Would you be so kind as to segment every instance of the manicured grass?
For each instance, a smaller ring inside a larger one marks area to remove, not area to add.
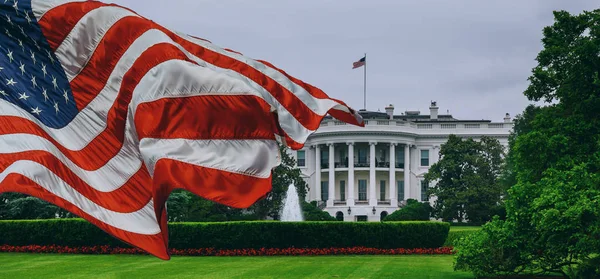
[[[373,256],[293,256],[271,257],[174,257],[169,261],[163,261],[153,257],[136,255],[71,255],[0,253],[0,278],[449,278],[474,278],[470,273],[452,271],[452,256],[444,255]]]

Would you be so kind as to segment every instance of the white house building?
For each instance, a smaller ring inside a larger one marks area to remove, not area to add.
[[[385,108],[386,112],[359,111],[365,121],[365,127],[359,127],[336,120],[328,116],[323,121],[317,131],[309,137],[303,149],[293,152],[304,177],[309,186],[307,201],[317,201],[319,206],[333,216],[348,221],[378,221],[399,208],[409,197],[420,201],[429,200],[423,193],[428,186],[422,179],[429,167],[439,159],[440,145],[445,142],[450,134],[477,139],[483,135],[496,138],[506,147],[508,143],[508,137],[513,126],[510,116],[506,114],[503,122],[494,122],[487,120],[458,120],[449,115],[440,115],[436,103],[432,101],[429,115],[422,114],[418,111],[407,111],[396,116],[392,105]]]

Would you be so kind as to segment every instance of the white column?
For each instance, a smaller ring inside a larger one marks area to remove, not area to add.
[[[320,146],[316,144],[315,148],[315,152],[316,152],[315,156],[316,160],[315,173],[315,189],[316,193],[315,198],[317,201],[321,201],[321,162]]]
[[[329,207],[333,206],[333,202],[335,198],[335,155],[334,144],[332,143],[328,143],[329,149],[329,182],[328,195],[327,206]]]
[[[375,206],[377,205],[376,184],[376,179],[375,160],[376,156],[375,155],[377,142],[369,142],[370,146],[370,166],[369,193],[369,205],[371,206]]]
[[[355,200],[354,193],[354,144],[353,142],[349,142],[347,143],[348,147],[348,181],[347,183],[348,187],[346,195],[347,201],[347,205],[350,206],[354,206],[354,198]]]
[[[389,161],[389,183],[388,181],[389,186],[390,204],[393,207],[397,207],[398,205],[397,195],[396,191],[397,185],[396,181],[395,158],[395,148],[397,143],[392,142],[391,144],[390,142]]]
[[[410,149],[408,144],[405,145],[404,158],[404,195],[406,200],[410,198],[411,198],[410,187],[410,172],[411,168],[410,159]]]

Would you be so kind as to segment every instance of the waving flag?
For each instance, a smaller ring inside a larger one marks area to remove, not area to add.
[[[293,77],[265,61],[253,60],[236,52],[220,48],[205,40],[169,30],[123,7],[95,1],[5,0],[0,6],[0,192],[14,191],[36,196],[77,214],[114,236],[163,259],[168,259],[165,202],[173,188],[183,188],[203,197],[229,206],[243,208],[251,205],[271,190],[271,169],[279,163],[278,139],[293,149],[300,149],[309,135],[316,130],[327,113],[345,122],[363,126],[360,115],[340,101],[332,99],[320,90]]]

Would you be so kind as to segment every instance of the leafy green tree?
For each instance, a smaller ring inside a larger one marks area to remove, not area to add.
[[[488,137],[482,137],[479,142],[472,139],[463,139],[454,135],[450,135],[448,141],[440,147],[440,160],[431,166],[430,170],[425,176],[425,180],[437,182],[429,189],[428,194],[437,196],[433,208],[433,216],[448,221],[456,220],[460,222],[468,219],[472,223],[479,224],[490,221],[501,205],[501,197],[504,191],[499,181],[503,163],[504,150],[498,140]]]
[[[387,216],[383,221],[429,221],[432,210],[432,208],[428,202],[419,202],[413,199],[408,199],[406,205],[400,209]]]
[[[338,220],[334,217],[333,217],[328,213],[318,208],[315,201],[309,203],[303,200],[301,203],[302,210],[303,216],[305,221],[335,221]]]
[[[529,87],[524,93],[532,101],[544,100],[555,104],[540,108],[527,108],[520,118],[510,145],[509,160],[511,167],[510,173],[516,182],[509,190],[506,202],[507,217],[505,222],[495,221],[485,226],[482,231],[459,242],[455,268],[472,271],[480,276],[518,273],[526,271],[557,272],[569,278],[595,278],[600,276],[600,81],[600,9],[575,15],[564,11],[554,12],[555,23],[551,26],[544,28],[543,49],[537,56],[538,65],[533,69]],[[485,255],[497,255],[492,259]]]
[[[16,220],[21,219],[42,219],[59,218],[74,217],[75,215],[54,205],[37,198],[23,194],[17,193],[4,193],[0,195],[0,219]]]
[[[300,200],[304,200],[307,192],[308,186],[301,176],[301,171],[297,168],[295,159],[287,152],[287,148],[280,144],[281,164],[273,170],[272,179],[272,191],[263,199],[252,205],[249,209],[254,212],[258,218],[263,219],[270,217],[278,220],[283,205],[286,193],[290,184],[295,184]]]

